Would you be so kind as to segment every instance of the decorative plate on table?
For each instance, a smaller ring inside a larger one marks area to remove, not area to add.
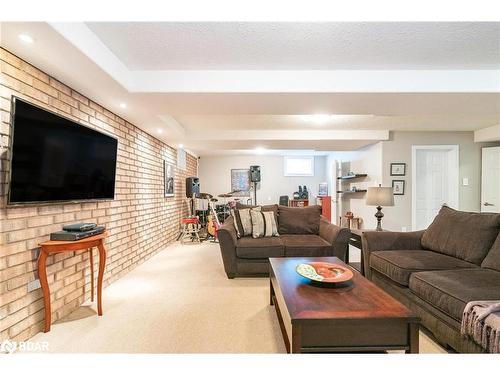
[[[296,272],[302,276],[313,281],[323,283],[339,283],[347,281],[353,278],[353,272],[348,268],[337,264],[324,262],[312,262],[308,263],[300,264],[296,267]]]

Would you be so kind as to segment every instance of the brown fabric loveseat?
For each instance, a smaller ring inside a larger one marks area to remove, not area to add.
[[[363,238],[364,275],[404,303],[421,317],[422,325],[428,329],[442,345],[459,352],[467,353],[484,352],[483,348],[472,340],[460,334],[462,314],[467,303],[471,301],[484,300],[500,300],[500,214],[492,213],[473,213],[457,211],[444,206],[426,231],[400,233],[402,232],[365,232]]]
[[[237,234],[232,217],[227,218],[218,232],[218,237],[225,271],[229,279],[240,276],[267,276],[269,272],[269,266],[268,257],[282,257],[335,256],[345,261],[350,233],[349,229],[339,227],[321,218],[321,206],[312,206],[304,208],[296,208],[274,205],[262,206],[262,211],[274,211],[277,219],[278,230],[280,235],[276,237],[263,237],[259,238],[247,237],[237,238]],[[239,208],[249,207],[240,204]]]

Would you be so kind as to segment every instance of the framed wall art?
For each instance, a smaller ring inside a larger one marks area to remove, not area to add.
[[[391,163],[390,166],[390,175],[393,176],[405,176],[406,172],[406,163]]]
[[[174,195],[175,179],[175,168],[173,164],[171,164],[164,160],[164,193],[164,197],[173,197]]]
[[[393,192],[394,195],[404,195],[405,185],[405,181],[403,180],[392,180],[392,184]]]
[[[231,191],[236,191],[232,196],[250,196],[250,169],[231,169]]]

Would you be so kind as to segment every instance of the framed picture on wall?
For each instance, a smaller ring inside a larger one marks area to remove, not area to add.
[[[175,181],[174,177],[175,172],[174,165],[169,163],[168,162],[164,160],[164,197],[173,197],[174,195],[174,191]]]
[[[393,192],[394,195],[404,195],[405,183],[405,181],[403,180],[392,180],[392,184]]]
[[[390,166],[390,175],[393,176],[405,176],[406,172],[406,163],[391,163]]]
[[[238,191],[232,195],[235,196],[250,196],[250,169],[231,169],[231,191]]]

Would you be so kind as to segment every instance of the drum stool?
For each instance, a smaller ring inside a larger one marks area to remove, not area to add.
[[[183,245],[188,238],[192,241],[196,240],[201,243],[201,240],[199,236],[199,230],[200,232],[199,223],[199,217],[190,217],[186,218],[181,218],[182,230],[180,242]]]

